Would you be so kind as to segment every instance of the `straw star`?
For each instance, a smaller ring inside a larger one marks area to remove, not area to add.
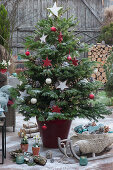
[[[51,12],[49,16],[50,18],[53,14],[58,17],[58,12],[61,8],[62,10],[62,7],[57,7],[56,2],[55,2],[52,8],[46,8],[49,9]]]

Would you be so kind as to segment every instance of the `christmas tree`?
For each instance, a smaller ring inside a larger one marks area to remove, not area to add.
[[[47,10],[51,13],[47,19],[43,19],[38,22],[33,36],[26,37],[25,47],[27,50],[25,54],[20,56],[27,61],[25,63],[26,70],[19,75],[19,79],[23,82],[16,89],[12,91],[14,97],[17,97],[17,101],[16,104],[19,105],[19,112],[25,116],[25,120],[27,120],[33,116],[37,116],[39,121],[61,119],[66,119],[70,120],[76,117],[92,119],[96,120],[99,118],[105,118],[102,116],[110,113],[102,103],[98,103],[94,102],[95,96],[97,91],[100,86],[98,82],[92,80],[91,76],[95,67],[95,63],[87,58],[80,59],[81,53],[88,51],[88,45],[84,43],[80,43],[79,38],[75,37],[74,32],[76,28],[77,21],[71,17],[67,19],[62,17],[63,11],[62,7],[57,7],[55,2],[53,7]],[[22,91],[24,93],[24,97],[22,98],[19,97]]]

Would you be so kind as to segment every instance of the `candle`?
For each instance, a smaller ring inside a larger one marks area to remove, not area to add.
[[[20,155],[16,157],[16,163],[19,164],[23,164],[24,162],[24,156],[22,155]]]
[[[80,165],[82,166],[86,166],[88,163],[87,157],[83,156],[81,156],[80,159]]]

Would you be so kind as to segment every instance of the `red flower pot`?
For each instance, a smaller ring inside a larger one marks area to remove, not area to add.
[[[70,120],[58,120],[42,121],[38,121],[38,117],[37,119],[37,122],[39,127],[41,138],[42,138],[43,146],[49,148],[58,148],[58,137],[60,137],[62,139],[66,139],[68,137],[69,129],[70,131],[70,126],[72,121]],[[41,127],[45,124],[47,128],[45,129],[44,129]]]
[[[3,74],[7,72],[7,69],[0,69],[0,72]]]
[[[32,152],[34,156],[38,156],[39,155],[40,147],[32,147]]]
[[[27,152],[28,150],[28,144],[20,144],[21,146],[22,152]]]

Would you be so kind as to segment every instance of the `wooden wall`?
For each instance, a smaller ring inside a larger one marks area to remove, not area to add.
[[[58,6],[62,6],[64,9],[69,8],[68,12],[66,12],[63,16],[67,18],[73,15],[73,17],[77,17],[77,19],[79,23],[75,32],[75,36],[82,36],[82,41],[84,41],[90,44],[96,42],[100,29],[103,19],[103,12],[104,8],[109,6],[110,4],[110,0],[62,0],[57,0]],[[13,53],[14,55],[18,53],[20,51],[22,51],[23,47],[22,43],[24,42],[24,37],[33,33],[34,27],[39,20],[48,16],[48,12],[47,9],[48,7],[52,7],[55,1],[56,0],[22,0],[22,1],[19,6],[18,4],[17,19],[17,28],[14,34],[13,41]]]

